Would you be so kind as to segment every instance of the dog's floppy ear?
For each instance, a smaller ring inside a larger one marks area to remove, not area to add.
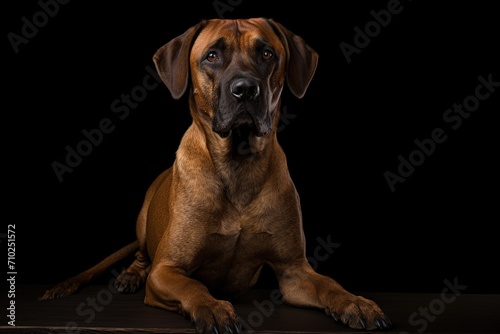
[[[162,80],[170,91],[173,98],[176,99],[180,99],[187,89],[189,76],[189,59],[190,51],[195,39],[202,28],[206,25],[206,21],[201,21],[200,23],[190,28],[183,34],[173,39],[169,42],[158,49],[153,57],[153,61]]]
[[[269,24],[271,25],[282,41],[287,51],[287,83],[290,90],[296,97],[301,98],[304,96],[316,70],[318,62],[318,54],[299,36],[290,31],[272,19],[268,19]]]

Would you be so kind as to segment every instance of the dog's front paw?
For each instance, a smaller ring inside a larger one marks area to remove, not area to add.
[[[331,305],[325,308],[325,312],[330,316],[334,318],[335,321],[339,321],[352,328],[359,329],[373,330],[376,329],[389,329],[392,325],[390,320],[384,313],[376,303],[371,300],[358,296],[347,294],[348,295],[337,296],[333,297]]]
[[[192,313],[191,315],[191,319],[195,325],[197,333],[217,333],[221,334],[226,333],[235,334],[241,332],[241,326],[239,322],[238,317],[231,303],[220,300],[215,300],[211,302],[198,305]]]

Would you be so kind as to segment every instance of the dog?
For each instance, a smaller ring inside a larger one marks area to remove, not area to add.
[[[318,55],[303,39],[271,18],[230,19],[203,20],[158,49],[152,58],[158,73],[174,99],[179,99],[189,91],[188,100],[192,123],[182,137],[173,165],[158,176],[146,192],[143,206],[138,215],[136,227],[137,240],[118,251],[88,270],[47,290],[40,299],[44,300],[62,297],[72,294],[117,262],[135,253],[135,261],[115,279],[115,287],[122,292],[135,292],[145,284],[145,304],[182,314],[190,318],[198,333],[233,333],[242,331],[238,317],[231,303],[214,297],[213,291],[238,296],[252,287],[257,281],[263,266],[268,265],[276,275],[284,301],[293,306],[321,309],[335,320],[355,329],[388,329],[391,325],[390,320],[375,302],[350,293],[333,279],[316,273],[306,259],[299,195],[289,174],[285,154],[277,139],[281,95],[285,86],[297,99],[304,96],[317,69]]]

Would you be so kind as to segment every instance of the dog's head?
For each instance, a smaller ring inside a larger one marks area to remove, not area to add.
[[[203,21],[189,29],[160,48],[155,54],[153,59],[160,76],[175,99],[180,98],[190,86],[192,103],[200,114],[210,122],[213,131],[223,138],[228,136],[236,129],[245,131],[246,135],[266,136],[277,123],[278,104],[285,81],[295,97],[302,98],[315,72],[318,60],[318,54],[301,38],[271,19],[253,18],[251,19],[225,20],[216,19]]]

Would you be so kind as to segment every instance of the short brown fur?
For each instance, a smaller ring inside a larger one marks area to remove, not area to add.
[[[159,176],[149,188],[137,220],[137,241],[107,258],[103,263],[46,291],[40,299],[50,299],[70,295],[112,264],[136,251],[136,260],[116,280],[115,285],[120,291],[133,292],[146,283],[145,304],[182,313],[193,321],[198,332],[237,332],[241,329],[236,312],[229,302],[215,298],[209,291],[218,290],[235,295],[243,293],[255,284],[264,265],[269,266],[275,272],[284,300],[291,305],[322,309],[336,320],[354,328],[389,328],[390,321],[373,301],[349,293],[331,278],[315,273],[306,258],[299,197],[288,171],[285,155],[277,140],[281,92],[285,84],[297,98],[303,97],[316,70],[318,55],[302,39],[273,20],[258,18],[245,20],[213,20],[201,22],[159,49],[153,58],[159,74],[175,99],[189,91],[189,106],[193,122],[182,138],[173,165]]]

